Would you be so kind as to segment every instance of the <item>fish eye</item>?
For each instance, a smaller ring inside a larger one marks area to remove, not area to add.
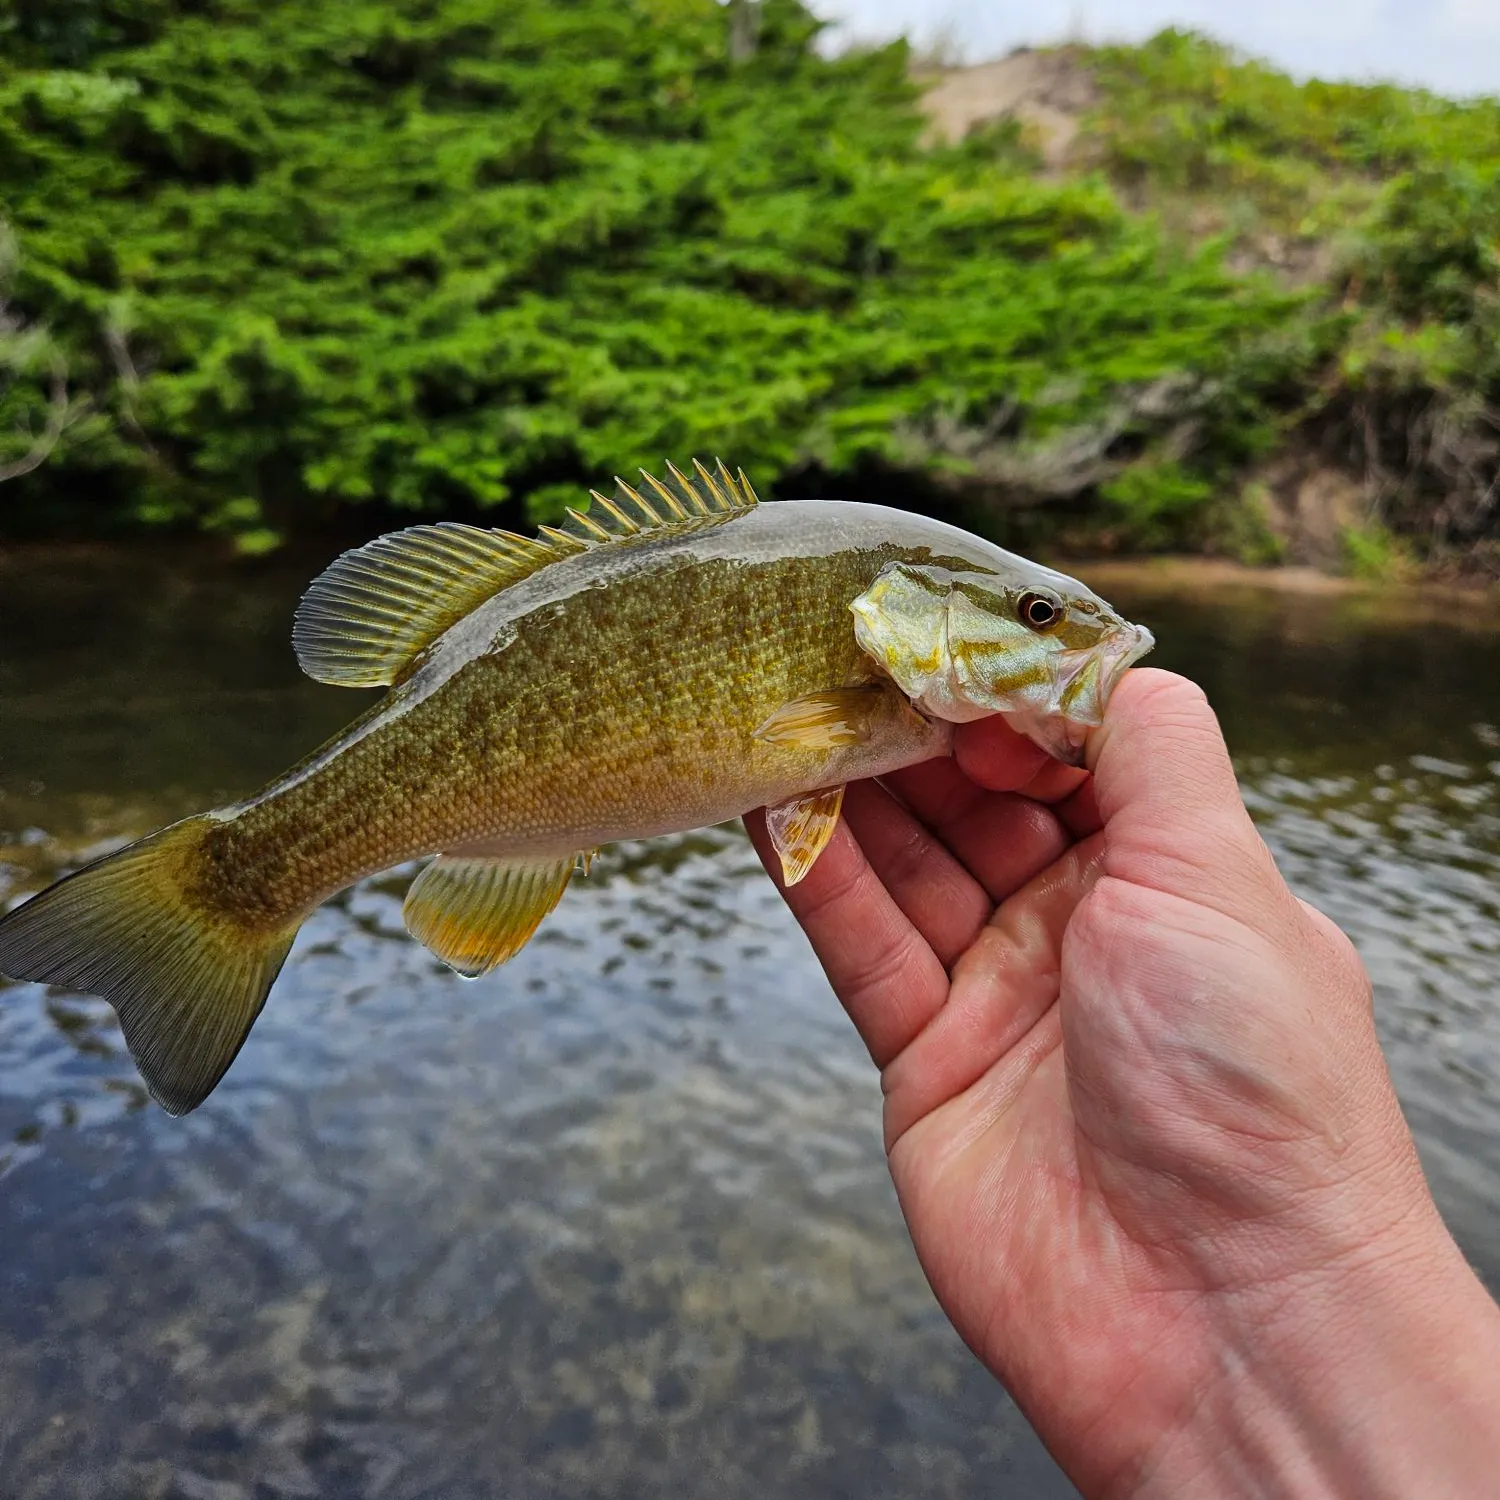
[[[1021,596],[1018,602],[1018,615],[1022,622],[1035,631],[1043,632],[1050,629],[1059,622],[1063,614],[1062,602],[1056,595],[1042,591],[1029,591]]]

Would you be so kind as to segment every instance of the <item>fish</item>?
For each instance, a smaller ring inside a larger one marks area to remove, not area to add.
[[[845,785],[950,753],[955,724],[999,713],[1059,759],[1075,762],[1122,674],[1154,641],[1079,582],[936,519],[864,503],[817,500],[759,501],[745,473],[699,463],[602,494],[534,537],[450,522],[413,526],[343,554],[310,585],[297,610],[292,641],[301,667],[320,683],[388,689],[381,700],[315,753],[247,800],[185,819],[80,869],[0,917],[0,973],[107,998],[152,1098],[174,1116],[198,1107],[226,1073],[262,1009],[304,919],[325,900],[364,877],[431,855],[404,898],[407,930],[459,975],[478,978],[518,953],[599,847],[727,822],[762,806],[786,885],[805,878],[836,829]]]

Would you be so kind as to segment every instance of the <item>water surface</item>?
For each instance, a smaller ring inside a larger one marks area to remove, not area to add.
[[[17,1500],[170,1497],[746,1496],[1069,1496],[1073,1491],[936,1310],[908,1245],[880,1155],[878,1083],[802,941],[738,833],[723,830],[608,853],[512,966],[473,986],[455,979],[401,932],[402,874],[368,882],[310,920],[252,1040],[207,1107],[179,1122],[148,1106],[105,1004],[27,984],[0,989],[0,1492]],[[1364,599],[1224,590],[1189,598],[1148,578],[1108,593],[1158,632],[1160,660],[1203,681],[1223,716],[1251,805],[1295,887],[1346,926],[1374,973],[1382,1036],[1443,1212],[1492,1289],[1500,1279],[1500,630],[1444,603],[1412,614]],[[0,906],[111,840],[250,790],[355,714],[362,697],[299,680],[287,639],[306,563],[233,570],[188,553],[155,561],[29,553],[0,558]]]

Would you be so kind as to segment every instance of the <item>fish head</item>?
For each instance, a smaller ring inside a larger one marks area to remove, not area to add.
[[[887,565],[851,606],[858,643],[927,716],[958,723],[998,714],[1057,759],[1079,764],[1087,729],[1101,723],[1110,694],[1126,670],[1155,644],[1151,632],[1126,620],[1081,583],[1038,566],[989,573],[899,562]]]

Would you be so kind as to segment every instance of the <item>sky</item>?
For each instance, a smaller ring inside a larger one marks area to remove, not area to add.
[[[832,40],[877,40],[904,33],[920,43],[941,32],[958,45],[964,61],[983,61],[1024,45],[1043,45],[1072,36],[1088,41],[1139,40],[1169,25],[1201,30],[1301,77],[1393,80],[1451,94],[1500,93],[1500,0],[1179,0],[809,0],[815,12],[842,25]]]

